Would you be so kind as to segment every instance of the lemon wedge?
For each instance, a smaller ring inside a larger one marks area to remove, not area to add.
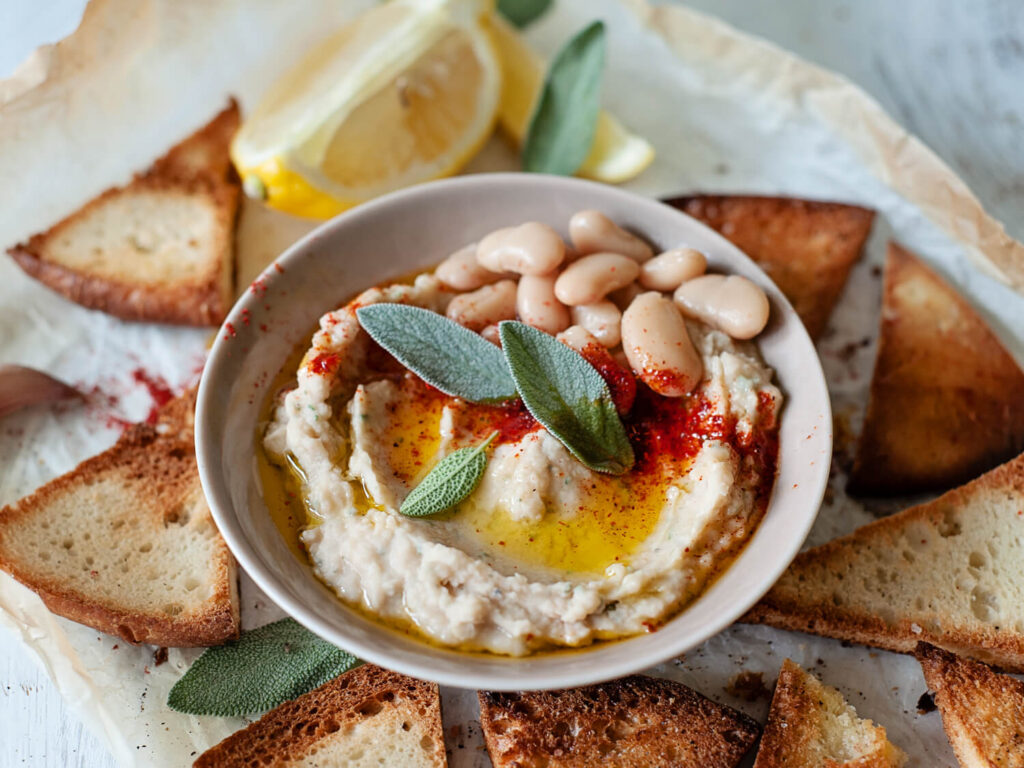
[[[511,25],[495,14],[489,20],[503,73],[503,81],[498,120],[505,133],[518,144],[522,143],[527,131],[535,102],[542,88],[547,63],[531,49]],[[649,166],[654,158],[654,149],[648,141],[632,133],[607,112],[602,110],[599,115],[594,142],[586,159],[578,171],[578,175],[608,183],[620,183],[635,177]]]
[[[270,206],[298,215],[324,219],[373,197],[406,186],[454,173],[477,152],[493,130],[501,92],[501,68],[486,20],[493,15],[492,0],[395,0],[372,8],[341,28],[272,86],[262,102],[242,126],[232,143],[231,156],[248,189],[259,189]]]

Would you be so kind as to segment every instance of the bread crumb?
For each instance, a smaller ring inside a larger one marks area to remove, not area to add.
[[[763,699],[767,700],[771,698],[771,691],[765,686],[762,672],[742,671],[733,677],[726,686],[726,692],[735,697],[748,702],[753,702]]]

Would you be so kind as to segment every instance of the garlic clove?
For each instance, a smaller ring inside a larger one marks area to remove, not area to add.
[[[0,369],[0,418],[26,407],[65,400],[83,398],[82,393],[68,385],[39,370],[18,365],[2,365]]]

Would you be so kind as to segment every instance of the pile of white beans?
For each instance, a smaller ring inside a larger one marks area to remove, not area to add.
[[[769,318],[769,302],[764,292],[750,280],[736,275],[706,274],[706,256],[693,248],[676,248],[656,255],[646,242],[620,227],[598,210],[583,210],[570,217],[570,249],[555,229],[535,221],[491,232],[478,243],[459,249],[437,267],[436,276],[447,286],[459,292],[447,308],[447,317],[497,343],[497,323],[517,318],[581,350],[594,343],[611,350],[621,344],[626,360],[636,375],[657,393],[674,398],[690,393],[703,377],[703,363],[689,336],[684,317],[696,319],[739,340],[751,339],[763,330]]]

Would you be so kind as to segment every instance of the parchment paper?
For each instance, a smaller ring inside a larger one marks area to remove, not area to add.
[[[1024,300],[1006,285],[1024,286],[1024,247],[1010,239],[950,170],[849,82],[702,15],[677,7],[650,7],[640,0],[558,0],[555,9],[527,32],[532,43],[549,54],[574,31],[597,16],[608,22],[609,50],[604,102],[629,125],[651,139],[659,152],[653,167],[628,186],[649,195],[702,191],[773,193],[854,202],[881,212],[865,260],[856,267],[820,349],[840,422],[856,430],[873,361],[880,288],[878,268],[890,235],[919,252],[956,284],[985,313],[1018,359],[1024,360],[1024,338],[1010,331],[1024,328]],[[232,93],[250,110],[267,84],[303,50],[373,0],[222,0],[92,0],[78,31],[64,42],[41,49],[0,89],[0,241],[4,247],[46,227],[106,187],[122,182],[215,113]],[[0,504],[10,502],[115,441],[119,419],[142,419],[152,404],[134,373],[141,369],[178,388],[198,376],[210,331],[127,324],[66,302],[25,276],[9,259],[0,258],[0,361],[34,365],[94,391],[87,407],[21,413],[0,425]],[[124,766],[181,766],[241,725],[243,721],[181,716],[163,706],[167,691],[198,652],[172,650],[166,663],[156,667],[152,647],[134,647],[49,614],[35,596],[4,575],[0,579],[0,622],[21,636],[79,716],[104,739]],[[843,691],[860,713],[884,724],[893,740],[911,754],[911,766],[955,766],[937,714],[917,716],[916,703],[926,686],[912,658],[764,628],[737,626],[681,659],[651,672],[677,679],[764,721],[768,700],[742,701],[724,690],[739,671],[759,672],[770,690],[783,657],[789,656]],[[240,286],[313,223],[246,205],[240,231]],[[472,693],[444,691],[446,730],[454,766],[486,766]],[[819,543],[871,519],[872,513],[844,496],[838,460],[832,489],[809,543]],[[254,627],[282,614],[243,577],[243,624]],[[469,172],[515,167],[515,156],[497,139],[470,165]],[[850,451],[840,428],[837,457]]]

